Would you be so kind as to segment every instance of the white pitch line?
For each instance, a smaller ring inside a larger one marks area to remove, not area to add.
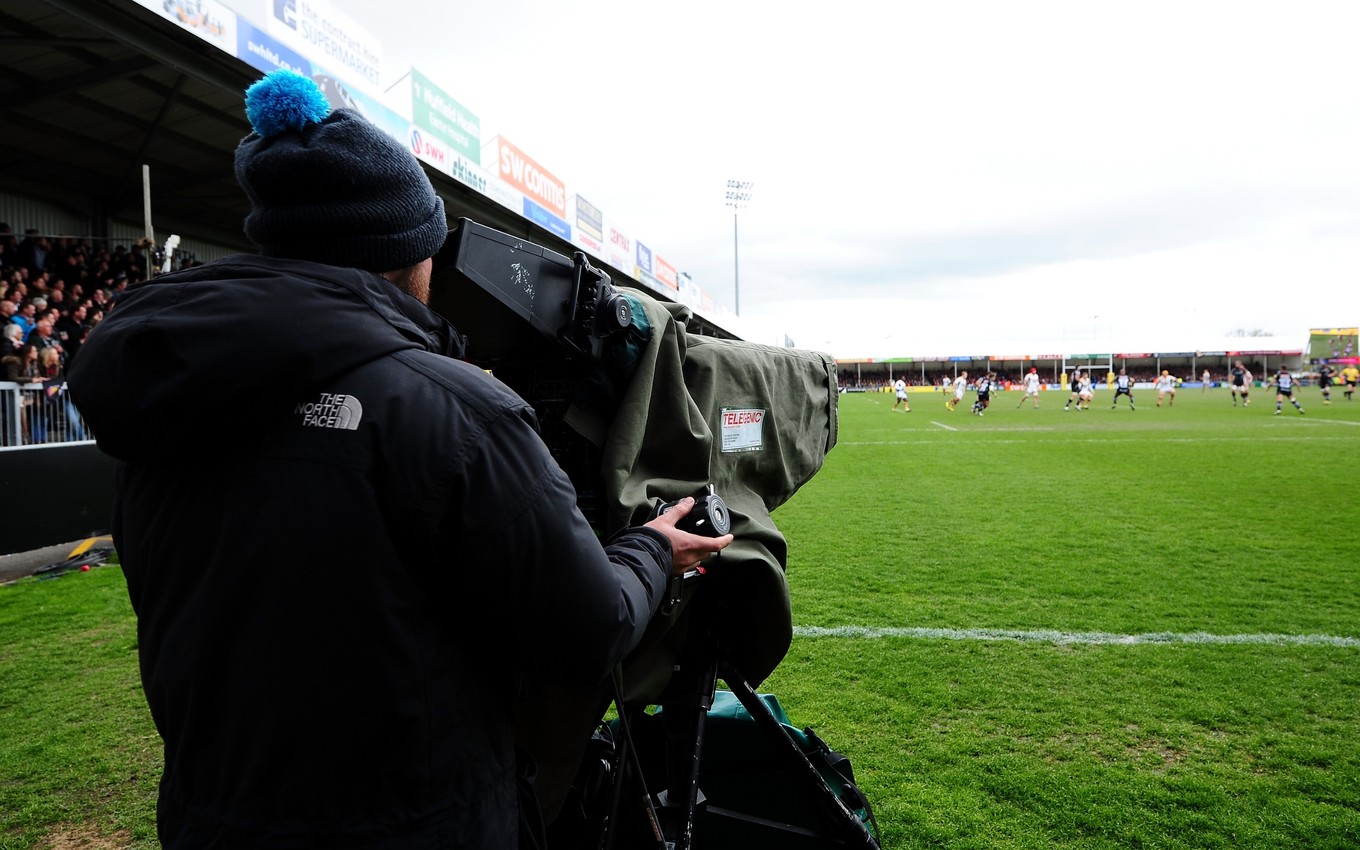
[[[957,431],[958,429],[937,421],[932,421],[931,424],[932,424],[949,431]]]
[[[843,637],[869,639],[890,638],[904,638],[930,640],[1008,641],[1037,643],[1103,645],[1174,644],[1196,644],[1314,646],[1360,648],[1360,638],[1323,635],[1254,634],[1218,635],[1200,632],[1190,633],[1169,633],[1122,634],[1101,632],[1071,632],[1052,630],[1027,630],[865,627],[847,626],[830,628],[822,627],[800,626],[793,629],[794,635],[800,637]]]

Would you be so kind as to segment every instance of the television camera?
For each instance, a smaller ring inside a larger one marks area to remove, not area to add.
[[[580,251],[569,257],[529,241],[462,218],[434,259],[430,304],[465,336],[465,357],[511,387],[535,409],[543,440],[574,485],[582,513],[601,537],[658,515],[689,494],[697,503],[682,523],[697,533],[738,537],[706,570],[694,570],[672,584],[670,600],[624,668],[657,667],[659,688],[631,695],[615,682],[619,719],[603,760],[579,756],[602,737],[582,742],[572,758],[595,773],[582,784],[604,789],[575,809],[584,818],[554,835],[554,846],[681,848],[722,848],[736,835],[764,837],[786,847],[846,846],[877,850],[875,833],[791,738],[743,675],[753,634],[788,632],[787,593],[783,575],[784,542],[767,514],[815,472],[835,438],[835,364],[828,358],[798,358],[740,343],[739,359],[731,368],[716,340],[683,336],[683,307],[678,317],[647,297],[625,294]],[[813,823],[794,824],[742,811],[741,801],[708,799],[699,786],[705,726],[721,678],[777,752],[778,771],[791,777],[804,809],[818,813]],[[789,396],[802,418],[788,429],[822,429],[814,434],[780,433],[763,454],[742,441],[742,453],[726,454],[721,434],[708,433],[696,448],[693,416],[718,412],[712,384],[731,375],[743,404],[777,410],[776,395]],[[630,464],[610,459],[644,481],[608,479],[601,466],[609,441],[632,426],[582,433],[580,411],[611,424],[621,398],[628,394],[650,412],[640,430],[668,417],[692,417],[678,433],[666,433],[651,448],[638,436]],[[675,655],[645,653],[654,630],[679,634]],[[767,666],[754,665],[758,681],[782,658],[788,642],[775,635]],[[679,335],[670,359],[646,356],[666,334]],[[651,703],[662,706],[660,745],[650,723],[642,709]],[[602,719],[610,695],[604,689],[589,709],[596,724]],[[765,616],[751,598],[773,599],[776,616]],[[773,472],[761,465],[779,464],[781,451],[798,453]],[[847,776],[842,778],[856,800],[869,807]],[[821,411],[822,421],[804,415],[810,406]],[[653,743],[633,740],[632,727]],[[638,383],[648,384],[650,395],[636,393]]]

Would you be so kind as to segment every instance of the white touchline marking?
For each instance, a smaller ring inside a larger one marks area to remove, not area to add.
[[[931,424],[932,424],[949,431],[957,431],[958,429],[937,421],[932,421]]]
[[[1360,638],[1328,635],[1251,634],[1219,635],[1200,632],[1188,633],[1163,632],[1138,634],[1123,634],[1100,632],[1070,632],[1055,630],[1032,630],[866,627],[851,626],[833,627],[797,626],[792,630],[796,637],[843,637],[868,639],[899,638],[934,640],[966,640],[1101,645],[1178,644],[1295,645],[1360,648]]]

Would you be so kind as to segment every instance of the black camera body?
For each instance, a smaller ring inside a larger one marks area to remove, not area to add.
[[[534,351],[557,358],[580,356],[596,361],[602,358],[608,338],[629,328],[633,309],[604,271],[591,265],[583,252],[575,252],[572,259],[529,241],[462,218],[435,257],[430,306],[463,329],[476,328],[476,334],[468,338],[469,359],[482,363],[533,356]],[[526,332],[526,326],[537,333],[537,346]]]
[[[567,424],[567,413],[605,356],[610,343],[632,325],[632,306],[603,271],[591,265],[582,252],[570,258],[529,241],[462,218],[434,258],[429,307],[450,320],[464,336],[466,360],[490,371],[534,408],[542,439],[577,491],[578,506],[596,532],[606,536],[606,500],[600,476],[600,449]]]

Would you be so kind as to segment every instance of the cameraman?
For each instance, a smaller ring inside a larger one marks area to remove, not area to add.
[[[254,130],[236,149],[235,173],[252,204],[244,232],[261,250],[152,279],[129,291],[89,338],[68,381],[103,450],[120,460],[113,531],[138,623],[140,665],[145,694],[165,746],[157,829],[165,847],[510,848],[536,811],[516,802],[532,771],[516,763],[509,708],[522,676],[580,684],[598,682],[638,640],[664,595],[668,577],[710,556],[732,540],[691,535],[674,528],[693,502],[601,545],[576,507],[573,488],[542,442],[527,404],[481,370],[459,360],[462,337],[427,306],[432,260],[448,233],[443,204],[412,154],[353,110],[332,111],[312,80],[283,70],[249,88],[245,108]]]

